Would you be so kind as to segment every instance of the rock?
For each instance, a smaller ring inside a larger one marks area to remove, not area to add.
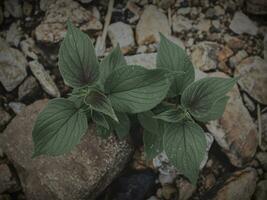
[[[21,40],[20,46],[22,51],[25,55],[25,56],[35,60],[39,59],[38,58],[37,54],[39,53],[39,52],[37,48],[33,39],[32,38],[28,38],[26,39],[22,41]]]
[[[119,44],[121,49],[124,54],[128,53],[133,48],[135,44],[133,32],[131,26],[122,22],[115,22],[117,23],[110,24],[108,30],[108,35],[112,43],[113,47],[116,47],[118,43]]]
[[[27,63],[26,59],[25,58],[21,52],[16,49],[12,48],[10,48],[6,42],[2,39],[0,37],[0,81],[3,85],[5,89],[9,92],[16,88],[23,80],[27,75],[26,69]]]
[[[181,7],[183,8],[179,8],[177,11],[177,14],[180,15],[185,15],[190,14],[191,10],[191,7]]]
[[[178,38],[171,35],[167,36],[166,36],[170,41],[174,43],[180,47],[185,50],[185,47],[183,41]]]
[[[216,69],[218,65],[217,54],[218,54],[220,49],[220,45],[214,42],[208,42],[204,41],[206,42],[201,42],[193,47],[193,50],[191,56],[192,62],[195,67],[203,71],[212,70],[212,69]]]
[[[14,189],[17,185],[17,184],[14,178],[11,173],[7,164],[0,164],[0,193],[1,193],[14,190]]]
[[[262,128],[263,138],[266,142],[267,144],[267,113],[265,113],[261,115],[262,124]]]
[[[174,198],[176,199],[178,195],[178,191],[177,190],[173,185],[167,184],[165,185],[163,185],[162,190],[162,197],[163,195],[164,199],[169,200]]]
[[[267,62],[267,32],[264,37],[264,58]]]
[[[127,62],[128,65],[140,65],[145,67],[146,68],[151,69],[156,68],[156,53],[150,53],[148,54],[139,54],[131,56],[125,56],[125,58]]]
[[[218,59],[220,62],[224,62],[228,60],[229,57],[233,55],[233,51],[229,48],[226,46],[224,46],[218,53]]]
[[[21,28],[19,24],[19,22],[16,22],[12,23],[7,32],[6,40],[9,44],[13,46],[18,47],[20,41],[23,35]]]
[[[216,14],[216,10],[215,9],[211,7],[212,8],[208,8],[205,14],[205,17],[208,19],[213,19],[217,18]]]
[[[267,92],[266,88],[267,82],[267,62],[261,58],[257,56],[253,57],[249,57],[244,60],[236,67],[235,74],[236,77],[240,77],[238,81],[239,85],[241,86],[242,90],[244,90],[252,97],[256,100],[263,104],[267,105]]]
[[[156,178],[156,174],[150,171],[137,171],[130,174],[127,174],[120,177],[111,185],[112,189],[111,188],[112,194],[112,199],[123,200],[141,200],[145,199],[146,195],[153,194],[152,191],[155,185]]]
[[[263,180],[261,181],[257,184],[255,195],[254,193],[255,200],[262,200],[267,199],[267,180]]]
[[[180,179],[176,182],[176,185],[179,191],[179,200],[188,200],[193,194],[196,190],[196,186],[192,185],[191,183],[186,180],[182,178]]]
[[[22,11],[23,9],[23,14],[26,16],[30,16],[32,13],[33,9],[33,5],[27,1],[24,1],[23,4]]]
[[[173,16],[172,21],[172,27],[174,32],[180,33],[184,31],[188,31],[193,28],[193,27],[192,23],[194,22],[189,19],[181,15],[177,15],[177,14]]]
[[[243,166],[252,159],[256,151],[258,145],[257,130],[250,115],[247,110],[243,104],[238,88],[236,86],[227,94],[230,98],[226,106],[223,116],[219,120],[210,121],[207,125],[209,132],[212,133],[215,139],[227,156],[232,164],[237,167],[241,167]],[[209,76],[216,77],[227,77],[224,73],[217,72],[213,73],[210,73]]]
[[[208,32],[211,26],[211,21],[206,19],[202,19],[197,23],[199,24],[194,25],[194,28],[200,31],[204,32]]]
[[[256,154],[256,157],[258,161],[259,161],[261,165],[265,172],[266,170],[267,172],[267,152],[260,152]]]
[[[267,13],[267,2],[264,0],[246,0],[246,7],[247,12],[252,13],[250,14],[261,15],[266,15]]]
[[[214,186],[216,182],[216,180],[215,176],[211,173],[205,176],[204,184],[204,188],[207,190],[208,190]]]
[[[229,60],[229,65],[231,68],[235,68],[242,60],[248,56],[247,52],[245,50],[242,50],[238,51],[236,55],[232,56]]]
[[[249,96],[245,93],[243,95],[244,104],[247,108],[249,111],[253,112],[256,108],[255,104],[254,103]]]
[[[12,109],[15,114],[18,114],[23,111],[26,107],[26,105],[22,103],[18,102],[11,102],[8,104],[11,109]]]
[[[31,97],[35,95],[35,93],[39,90],[39,86],[35,78],[31,76],[29,76],[19,87],[18,92],[18,96],[20,100],[22,100],[26,97]]]
[[[159,181],[162,186],[166,184],[171,184],[173,183],[175,178],[176,178],[176,174],[159,174]]]
[[[22,8],[19,0],[6,0],[4,1],[5,11],[6,11],[10,14],[15,18],[19,18],[22,17]]]
[[[233,173],[229,178],[225,180],[224,185],[223,183],[220,189],[219,189],[213,199],[220,200],[235,200],[239,199],[246,200],[250,200],[254,192],[256,187],[257,177],[257,173],[255,169],[251,168],[246,168],[246,169]]]
[[[217,5],[214,7],[215,13],[217,16],[221,16],[225,15],[225,8],[224,10],[221,6]]]
[[[171,33],[170,25],[169,24],[166,15],[159,11],[155,6],[151,5],[148,6],[144,8],[146,9],[144,10],[136,27],[136,38],[138,45],[142,45],[147,44],[158,42],[160,41],[159,32],[160,32],[164,35],[170,35]]]
[[[226,42],[228,47],[229,47],[234,51],[236,51],[244,48],[244,42],[240,39],[236,37],[228,36],[230,35],[225,35],[225,38],[224,38]]]
[[[137,55],[138,54],[146,53],[148,49],[148,47],[144,45],[140,46],[139,46],[136,51]]]
[[[46,92],[53,97],[59,97],[60,95],[60,93],[56,85],[51,77],[44,68],[42,64],[41,64],[36,60],[29,62],[29,66],[31,70],[34,75],[38,80],[40,84],[45,91]]]
[[[250,20],[247,16],[240,11],[236,12],[232,20],[230,25],[230,29],[234,32],[238,34],[246,33],[252,35],[257,35],[258,31],[258,28],[254,22]]]
[[[72,23],[77,26],[83,31],[96,30],[101,30],[102,26],[101,22],[94,16],[92,12],[87,9],[83,8],[78,2],[71,0],[58,0],[54,3],[49,5],[44,18],[40,25],[37,26],[34,32],[36,37],[37,41],[45,43],[56,43],[63,39],[66,32],[66,23],[69,18]]]
[[[89,3],[93,1],[91,0],[78,0],[79,2],[87,4],[85,3]]]
[[[42,11],[46,11],[48,9],[49,5],[53,4],[57,1],[55,0],[40,0],[39,6]]]
[[[5,110],[0,107],[0,131],[1,129],[1,128],[7,124],[11,119],[11,118],[10,114],[5,111]]]
[[[33,124],[36,119],[37,115],[47,104],[47,100],[39,100],[29,106],[22,112],[15,117],[6,129],[1,139],[5,152],[17,171],[24,191],[28,200],[39,200],[54,199],[63,200],[82,199],[94,199],[112,180],[123,168],[132,152],[132,148],[126,141],[119,141],[112,136],[105,140],[96,136],[94,126],[90,126],[86,135],[82,138],[81,143],[76,146],[69,154],[55,157],[45,156],[41,156],[32,160],[33,145],[32,140],[32,130]]]
[[[168,9],[169,7],[175,3],[175,0],[166,0],[162,1],[158,1],[158,6],[164,9]]]

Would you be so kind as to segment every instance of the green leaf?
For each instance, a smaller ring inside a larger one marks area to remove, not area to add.
[[[85,104],[90,106],[93,110],[100,112],[109,116],[116,121],[118,121],[117,117],[113,109],[110,101],[108,97],[107,97],[103,94],[101,92],[92,90],[85,96],[84,100]]]
[[[105,128],[105,127],[98,125],[96,125],[96,134],[100,137],[104,139],[108,138],[111,134],[111,131],[110,130]]]
[[[158,69],[152,70],[146,69],[140,66],[132,65],[120,68],[111,73],[107,80],[105,84],[105,90],[109,95],[110,99],[115,110],[120,112],[135,113],[143,112],[151,109],[161,102],[165,97],[169,88],[170,84],[169,80],[166,77],[167,71]]]
[[[163,152],[163,135],[159,132],[155,133],[151,133],[151,132],[145,129],[143,132],[143,134],[144,150],[146,159],[151,160],[156,157],[159,153]]]
[[[86,85],[91,85],[97,81],[99,74],[99,65],[94,49],[93,45],[91,41],[87,35],[74,26],[68,20],[68,30],[66,35],[60,47],[59,52],[59,69],[64,80],[66,84],[72,87],[80,87]]]
[[[173,72],[184,72],[184,74],[183,75],[179,74],[175,75],[176,76],[173,80],[171,87],[170,86],[169,96],[172,97],[180,95],[183,91],[189,84],[193,82],[195,77],[194,68],[189,58],[186,54],[184,50],[180,47],[166,38],[164,35],[160,34],[160,42],[158,51],[157,56],[157,68],[161,68],[169,70]]]
[[[96,111],[92,111],[91,117],[92,115],[92,120],[99,126],[101,126],[107,129],[110,129],[109,125],[104,115],[104,114],[101,113]]]
[[[180,121],[185,118],[185,114],[183,110],[179,109],[176,109],[173,108],[169,109],[154,116],[153,118],[162,120],[168,122],[172,123],[176,123]]]
[[[148,130],[149,132],[154,133],[158,132],[159,128],[159,125],[158,120],[153,118],[154,116],[153,112],[149,111],[141,113],[138,113],[137,118],[138,116],[138,120],[144,129]]]
[[[108,76],[116,69],[122,66],[126,66],[127,64],[121,51],[119,45],[117,45],[117,46],[109,55],[104,58],[100,64],[100,80],[103,85]]]
[[[85,134],[88,127],[87,119],[85,114],[78,109],[72,101],[61,98],[50,100],[48,104],[44,110],[39,114],[35,123],[32,134],[33,138],[34,146],[34,151],[33,158],[42,154],[51,155],[60,155],[69,152],[74,146],[80,142],[81,137]]]
[[[115,129],[117,136],[121,139],[125,138],[129,133],[130,131],[130,120],[127,114],[125,113],[116,112],[116,114],[118,118],[119,122],[117,122],[113,121],[112,124],[114,129]]]
[[[185,120],[179,123],[165,123],[165,133],[163,137],[163,146],[167,156],[172,164],[182,173],[194,184],[196,184],[199,172],[200,164],[204,157],[206,149],[206,139],[203,131],[201,127],[192,121],[188,120]]]
[[[213,104],[221,98],[233,87],[236,82],[236,79],[232,78],[209,77],[208,78],[204,78],[193,83],[185,89],[181,97],[181,103],[190,113],[192,115],[196,118],[201,119],[199,118],[205,117],[212,107]],[[222,104],[218,104],[219,107]]]
[[[215,120],[219,118],[223,115],[225,108],[226,105],[228,100],[229,100],[229,97],[227,96],[225,96],[221,98],[214,103],[211,108],[206,115],[201,117],[202,118],[194,118],[197,120],[203,122],[207,122],[213,120]]]

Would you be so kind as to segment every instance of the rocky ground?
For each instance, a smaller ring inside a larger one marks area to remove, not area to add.
[[[54,199],[67,200],[76,199],[137,200],[193,200],[202,199],[231,200],[267,200],[267,48],[267,3],[263,0],[161,0],[147,0],[115,1],[110,22],[107,26],[107,37],[103,44],[103,35],[108,7],[108,0],[2,0],[0,4],[0,200],[33,200]],[[169,164],[165,155],[161,154],[152,161],[145,161],[142,145],[142,133],[138,127],[132,128],[132,138],[125,141],[118,141],[114,136],[104,140],[97,138],[93,124],[82,141],[68,156],[31,158],[32,149],[31,130],[37,114],[47,103],[47,99],[66,95],[70,90],[63,82],[58,70],[57,59],[59,44],[66,31],[66,22],[68,18],[77,26],[88,34],[96,44],[99,57],[107,54],[118,42],[129,64],[140,64],[150,68],[154,68],[159,38],[159,31],[186,50],[190,56],[197,72],[197,78],[208,76],[240,76],[238,84],[229,94],[230,98],[224,114],[219,120],[210,122],[206,126],[208,146],[206,157],[202,162],[200,178],[196,186],[192,185]]]

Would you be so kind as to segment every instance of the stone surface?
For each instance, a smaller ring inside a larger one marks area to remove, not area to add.
[[[195,26],[194,24],[194,28],[200,31],[207,32],[208,32],[211,26],[211,21],[206,19],[201,19]]]
[[[267,62],[267,32],[264,37],[264,58]]]
[[[179,33],[183,31],[190,31],[188,30],[192,29],[193,25],[191,24],[194,22],[189,19],[181,15],[174,15],[172,19],[172,25],[173,31]]]
[[[123,168],[129,157],[132,151],[131,145],[124,141],[118,141],[112,136],[105,140],[96,136],[94,126],[90,126],[86,135],[82,138],[81,143],[74,148],[69,154],[55,157],[43,156],[33,159],[31,158],[33,150],[32,136],[31,133],[33,125],[38,113],[46,106],[48,100],[39,100],[26,108],[25,110],[15,117],[6,129],[0,141],[4,151],[13,163],[17,171],[25,193],[28,200],[41,200],[54,199],[61,200],[86,199],[94,199],[112,180]]]
[[[266,15],[267,13],[267,1],[263,0],[246,0],[246,8],[247,12],[252,13],[250,14],[261,15]]]
[[[164,9],[167,9],[176,2],[174,1],[176,0],[166,0],[162,1],[158,1],[159,8],[160,7]]]
[[[5,110],[0,107],[0,129],[1,131],[1,127],[6,125],[11,119],[11,118],[10,114],[5,111]]]
[[[115,22],[117,23],[110,24],[108,30],[108,35],[112,43],[113,47],[116,47],[118,43],[123,53],[128,53],[134,47],[135,43],[134,38],[133,31],[130,25],[126,24],[122,22]]]
[[[101,30],[102,26],[101,22],[95,17],[91,11],[82,7],[78,2],[71,0],[58,0],[54,3],[49,5],[46,12],[44,19],[41,24],[37,26],[34,32],[37,40],[41,42],[48,43],[56,43],[63,39],[66,32],[66,23],[68,18],[72,21],[74,25],[79,27],[82,31],[97,30]]]
[[[20,102],[11,102],[8,104],[11,109],[12,109],[15,114],[18,114],[23,111],[26,107],[26,105]]]
[[[12,175],[10,170],[7,164],[0,164],[0,193],[1,193],[5,192],[10,191],[15,188],[17,184],[13,176]]]
[[[220,45],[214,42],[208,42],[204,41],[206,42],[201,42],[193,47],[193,50],[191,56],[192,62],[195,67],[203,71],[212,70],[212,69],[216,69],[218,65],[217,55],[218,55],[220,49]]]
[[[9,44],[13,46],[18,47],[20,41],[23,35],[21,34],[23,34],[21,28],[19,24],[19,22],[15,22],[11,24],[8,31],[7,32],[6,40]]]
[[[263,180],[261,181],[257,184],[256,191],[254,195],[255,198],[253,199],[258,200],[266,200],[267,198],[267,180]]]
[[[252,97],[259,102],[263,104],[267,104],[267,92],[266,88],[267,82],[267,62],[261,58],[257,56],[253,57],[249,57],[244,60],[236,67],[235,74],[236,77],[240,77],[238,81],[238,83],[241,87],[241,89],[245,91]]]
[[[229,65],[231,68],[235,68],[242,60],[248,56],[247,52],[245,50],[241,50],[237,52],[236,55],[232,56],[229,60]]]
[[[57,1],[55,0],[40,0],[39,5],[39,6],[42,11],[46,11],[48,9],[49,5],[53,4]]]
[[[229,57],[233,55],[233,51],[229,48],[226,46],[224,46],[218,53],[218,59],[220,62],[224,62],[228,60]]]
[[[227,95],[230,97],[226,106],[223,116],[219,120],[210,121],[207,125],[208,130],[212,133],[215,139],[222,149],[226,154],[233,165],[239,167],[243,166],[252,159],[256,151],[258,145],[257,130],[253,121],[248,111],[243,104],[242,98],[236,85]],[[220,72],[216,72],[214,73],[208,74],[213,77],[227,77],[226,75]]]
[[[56,85],[51,77],[48,73],[44,68],[42,64],[41,64],[36,60],[29,62],[29,66],[32,72],[39,82],[42,87],[45,91],[46,92],[53,97],[59,97],[60,95],[60,93]]]
[[[125,56],[125,58],[127,62],[127,64],[132,65],[140,65],[145,67],[146,68],[151,69],[156,68],[156,53],[151,53],[147,54],[139,54],[131,56]]]
[[[17,49],[11,48],[8,45],[4,40],[0,38],[0,81],[8,92],[13,90],[14,89],[20,84],[27,75],[26,69],[27,63],[27,62],[23,54],[19,51]]]
[[[256,157],[258,161],[259,161],[261,165],[265,172],[266,170],[267,172],[267,152],[261,152],[257,153]]]
[[[227,46],[229,46],[232,50],[236,51],[241,49],[244,48],[244,41],[238,38],[239,37],[234,37],[227,35],[225,35],[224,38],[225,42],[226,40]]]
[[[176,182],[177,187],[179,191],[179,200],[187,200],[192,196],[196,189],[196,187],[186,180],[182,178],[180,179]]]
[[[234,32],[238,34],[246,33],[252,35],[257,35],[258,31],[258,28],[255,23],[248,18],[245,14],[240,11],[239,11],[237,12],[236,12],[232,20],[229,28]]]
[[[237,199],[244,200],[250,200],[254,192],[256,187],[257,177],[257,173],[255,169],[251,168],[246,168],[246,169],[233,173],[229,178],[225,180],[220,189],[218,190],[216,195],[211,199],[218,200],[239,200]]]
[[[3,23],[4,19],[4,17],[2,7],[0,7],[0,25]]]
[[[159,36],[159,32],[160,32],[165,35],[169,35],[171,34],[171,30],[166,15],[161,12],[153,5],[150,5],[144,8],[146,9],[144,10],[136,27],[136,38],[138,45],[150,44],[151,43],[159,42],[160,38]]]
[[[34,41],[33,38],[28,38],[20,42],[20,46],[22,51],[25,55],[25,56],[30,58],[36,60],[38,59],[38,55],[37,54],[39,53]]]
[[[19,87],[18,92],[18,96],[20,100],[22,100],[26,97],[29,97],[34,96],[37,91],[38,91],[39,87],[39,86],[36,80],[33,76],[29,76]]]
[[[5,0],[4,3],[5,11],[7,11],[11,16],[15,18],[19,18],[22,17],[22,8],[19,0]]]
[[[243,95],[244,104],[247,108],[249,111],[253,112],[256,108],[255,104],[249,96],[245,93]]]

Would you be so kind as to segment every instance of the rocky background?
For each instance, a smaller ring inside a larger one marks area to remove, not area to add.
[[[66,200],[94,199],[101,200],[188,200],[208,199],[225,200],[267,200],[267,38],[267,0],[143,0],[117,1],[108,9],[108,0],[0,0],[0,155],[0,200],[45,200],[49,199]],[[236,87],[229,94],[230,98],[224,114],[221,118],[206,125],[207,138],[209,142],[206,158],[202,163],[200,177],[196,186],[192,185],[169,164],[165,155],[161,154],[152,161],[145,161],[142,145],[142,133],[139,127],[132,127],[132,138],[125,141],[118,141],[114,136],[104,140],[96,136],[94,126],[89,127],[88,133],[79,145],[68,155],[53,157],[42,156],[31,160],[32,149],[31,130],[38,113],[47,104],[47,99],[66,95],[70,90],[63,82],[58,70],[57,59],[59,44],[66,31],[66,22],[68,18],[77,26],[91,37],[96,45],[96,51],[100,58],[106,54],[119,42],[128,63],[139,64],[149,68],[154,67],[159,38],[158,32],[161,32],[188,52],[197,71],[197,78],[208,76],[241,76]]]

